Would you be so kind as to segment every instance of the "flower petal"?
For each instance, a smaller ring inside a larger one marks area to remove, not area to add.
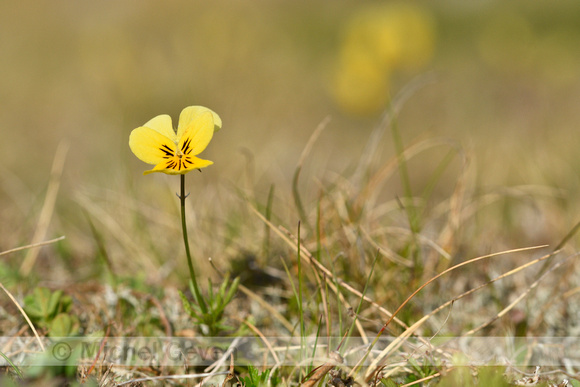
[[[213,115],[208,111],[204,111],[201,115],[197,115],[194,120],[188,123],[188,125],[182,133],[179,139],[178,149],[186,155],[190,155],[194,156],[202,152],[208,145],[214,133],[214,126]],[[181,126],[179,130],[181,131]]]
[[[189,106],[182,110],[180,116],[178,125],[177,138],[181,138],[184,132],[191,124],[193,122],[200,118],[204,113],[209,112],[212,114],[214,123],[214,133],[221,129],[222,123],[221,119],[216,113],[209,109],[201,106]]]
[[[213,164],[213,161],[203,159],[196,157],[191,157],[192,166],[188,168],[188,170],[199,169],[204,168],[208,166]]]
[[[156,172],[160,172],[173,175],[182,174],[188,173],[188,172],[206,167],[213,164],[213,162],[209,160],[206,160],[195,157],[189,157],[188,167],[185,169],[177,170],[173,168],[168,168],[168,162],[164,161],[156,166],[152,169],[144,172],[145,175]]]
[[[130,135],[129,145],[133,153],[141,160],[147,163],[156,165],[164,162],[169,158],[175,156],[176,147],[174,142],[168,137],[149,127],[140,127],[133,130]]]
[[[168,115],[165,114],[154,117],[142,126],[145,127],[150,128],[167,137],[173,141],[173,142],[177,143],[177,137],[172,125],[172,118]]]

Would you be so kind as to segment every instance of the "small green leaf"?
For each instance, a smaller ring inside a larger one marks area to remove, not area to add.
[[[384,386],[387,387],[396,387],[399,385],[393,381],[393,380],[389,378],[390,379],[383,379],[381,380]]]
[[[59,306],[60,299],[62,295],[62,291],[58,290],[53,292],[46,288],[35,288],[33,294],[29,295],[25,297],[25,310],[29,316],[34,320],[47,322],[57,314]]]
[[[62,295],[63,294],[61,290],[56,290],[55,292],[51,293],[48,299],[48,303],[46,306],[46,317],[47,319],[51,319],[55,317],[58,312],[60,300]]]
[[[72,297],[68,295],[64,295],[61,293],[60,299],[58,305],[58,313],[68,313],[70,310],[72,306],[73,302]]]
[[[49,326],[49,330],[48,335],[52,337],[68,337],[72,336],[76,334],[78,330],[78,321],[75,316],[72,316],[67,314],[61,313],[56,316],[51,322]]]

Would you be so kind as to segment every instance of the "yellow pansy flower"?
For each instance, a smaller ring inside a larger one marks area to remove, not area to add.
[[[215,131],[219,130],[222,125],[220,117],[214,112],[207,108],[200,106],[188,106],[180,114],[177,132],[173,129],[171,117],[165,114],[154,117],[142,126],[135,129],[130,133],[129,145],[133,153],[141,160],[147,163],[155,165],[153,169],[143,173],[162,172],[168,174],[184,174],[192,170],[207,167],[214,162],[196,157],[207,147]]]

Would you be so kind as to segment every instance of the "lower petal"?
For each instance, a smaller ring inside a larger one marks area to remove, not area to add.
[[[151,170],[143,172],[147,174],[158,172],[174,175],[187,173],[193,170],[201,169],[213,164],[213,162],[209,160],[206,160],[195,157],[188,157],[187,161],[182,160],[176,162],[175,160],[169,161],[164,161],[158,164]]]
[[[191,170],[204,168],[213,164],[213,162],[209,160],[202,159],[195,157],[190,157],[191,163],[191,165],[188,165],[188,170]]]

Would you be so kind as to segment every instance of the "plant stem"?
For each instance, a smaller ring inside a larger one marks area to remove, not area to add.
[[[185,174],[180,174],[181,182],[181,189],[179,197],[181,204],[181,216],[183,236],[186,254],[190,273],[192,287],[194,291],[194,295],[202,311],[205,315],[207,312],[207,307],[200,291],[197,283],[195,270],[192,261],[189,245],[187,233],[186,219],[185,212],[185,200],[187,196],[185,194]]]

